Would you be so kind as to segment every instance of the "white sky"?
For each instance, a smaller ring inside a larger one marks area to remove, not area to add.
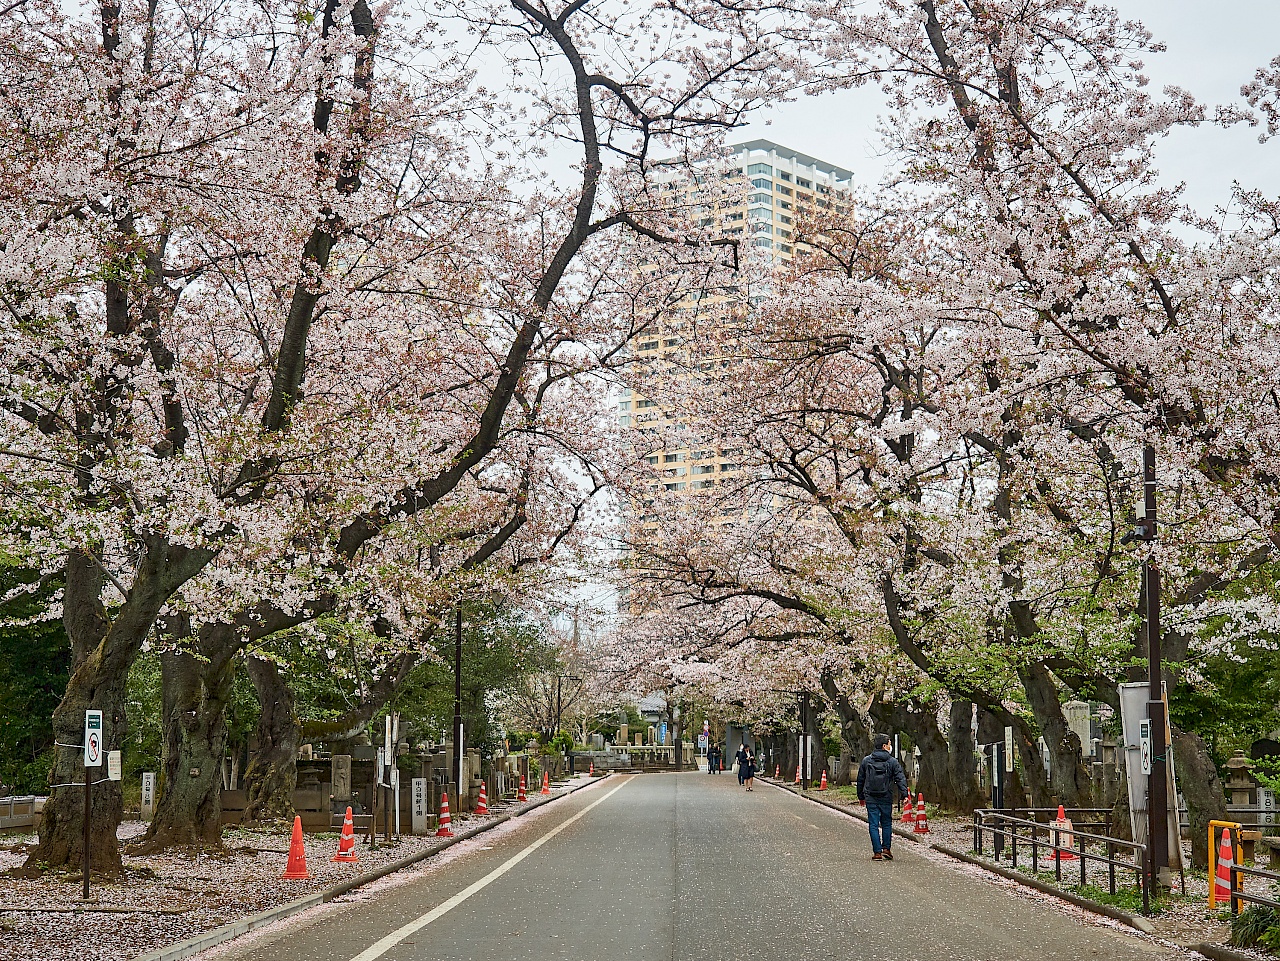
[[[1148,60],[1147,71],[1154,92],[1171,83],[1185,87],[1204,104],[1242,104],[1238,89],[1280,52],[1280,0],[1109,0],[1124,17],[1142,22],[1169,50]],[[876,112],[881,109],[879,91],[861,90],[802,99],[759,115],[759,119],[730,136],[735,142],[764,137],[854,171],[858,181],[875,183],[883,170],[875,151]],[[1262,145],[1257,142],[1259,129],[1240,126],[1227,130],[1208,124],[1196,130],[1180,132],[1159,145],[1158,160],[1168,183],[1186,182],[1188,202],[1203,213],[1227,202],[1233,179],[1274,196],[1280,193],[1280,141]]]

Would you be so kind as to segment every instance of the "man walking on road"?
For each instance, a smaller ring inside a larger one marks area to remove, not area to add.
[[[889,751],[890,737],[884,733],[875,736],[873,743],[874,751],[862,760],[857,779],[857,792],[860,800],[867,808],[869,829],[873,850],[873,860],[894,860],[891,852],[894,796],[895,785],[901,797],[907,796],[908,788],[904,770],[899,762]]]

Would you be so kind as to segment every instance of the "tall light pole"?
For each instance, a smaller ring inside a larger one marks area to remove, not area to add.
[[[1152,748],[1151,772],[1148,778],[1148,852],[1150,859],[1150,877],[1155,884],[1163,884],[1169,861],[1168,806],[1165,709],[1163,693],[1162,654],[1162,634],[1160,622],[1161,576],[1148,548],[1142,569],[1145,630],[1148,652],[1149,691],[1148,698],[1148,715]],[[1157,532],[1155,457],[1153,445],[1145,444],[1143,451],[1143,475],[1144,483],[1143,512],[1138,527],[1140,539],[1149,546],[1155,540]]]
[[[455,789],[460,795],[462,791],[463,761],[464,755],[462,705],[462,611],[460,605],[456,610],[455,651],[455,689],[453,730],[454,748],[453,769]]]

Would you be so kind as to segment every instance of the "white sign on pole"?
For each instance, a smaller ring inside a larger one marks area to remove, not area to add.
[[[1269,789],[1259,787],[1258,792],[1258,805],[1260,809],[1259,823],[1270,825],[1276,824],[1277,793]]]
[[[120,781],[122,768],[121,755],[121,751],[112,751],[107,753],[107,759],[108,779],[112,781]]]
[[[1006,726],[1004,729],[1005,748],[1004,753],[1004,765],[1006,773],[1012,773],[1014,769],[1014,759],[1013,726]]]
[[[1140,721],[1140,736],[1141,770],[1144,775],[1150,775],[1152,770],[1152,755],[1151,728],[1150,719]]]
[[[101,767],[103,760],[102,727],[102,712],[98,710],[87,710],[85,716],[84,747],[84,766],[89,767]]]
[[[430,825],[429,826],[430,813],[428,801],[428,778],[412,778],[411,827],[413,835],[423,835],[429,833]]]
[[[387,786],[385,781],[386,765],[385,761],[386,757],[383,748],[379,747],[377,753],[376,765],[377,763],[376,780],[378,786],[383,787]]]
[[[394,828],[395,835],[399,837],[401,833],[400,816],[400,780],[399,769],[394,763],[391,767],[391,780],[393,792]]]
[[[155,772],[144,772],[142,776],[141,817],[144,821],[149,821],[154,813],[156,776]]]

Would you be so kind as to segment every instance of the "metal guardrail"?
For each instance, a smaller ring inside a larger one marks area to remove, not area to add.
[[[1052,825],[1013,816],[1001,810],[977,809],[974,813],[974,851],[982,855],[985,832],[990,831],[997,860],[1002,857],[1005,842],[1009,842],[1012,867],[1018,867],[1018,841],[1030,848],[1033,870],[1039,869],[1041,847],[1052,852],[1056,880],[1062,881],[1062,860],[1080,859],[1080,886],[1087,884],[1087,863],[1091,861],[1107,864],[1109,891],[1113,896],[1116,892],[1116,868],[1132,871],[1142,896],[1142,914],[1150,914],[1150,894],[1145,865],[1147,848],[1144,844],[1078,830],[1066,831]],[[1129,851],[1132,855],[1132,861],[1119,860],[1116,856],[1119,851]],[[1105,855],[1087,850],[1090,842],[1105,849]],[[1076,846],[1062,844],[1064,834],[1069,835]]]
[[[1246,867],[1239,863],[1239,858],[1233,855],[1232,862],[1229,869],[1230,909],[1232,916],[1237,916],[1241,910],[1241,902],[1246,902],[1280,911],[1280,900],[1266,897],[1260,894],[1245,892],[1242,877],[1252,877],[1274,882],[1280,882],[1280,873],[1262,869]],[[1233,853],[1240,851],[1239,827],[1226,827],[1230,835],[1230,842]],[[1213,878],[1209,880],[1212,891]]]

